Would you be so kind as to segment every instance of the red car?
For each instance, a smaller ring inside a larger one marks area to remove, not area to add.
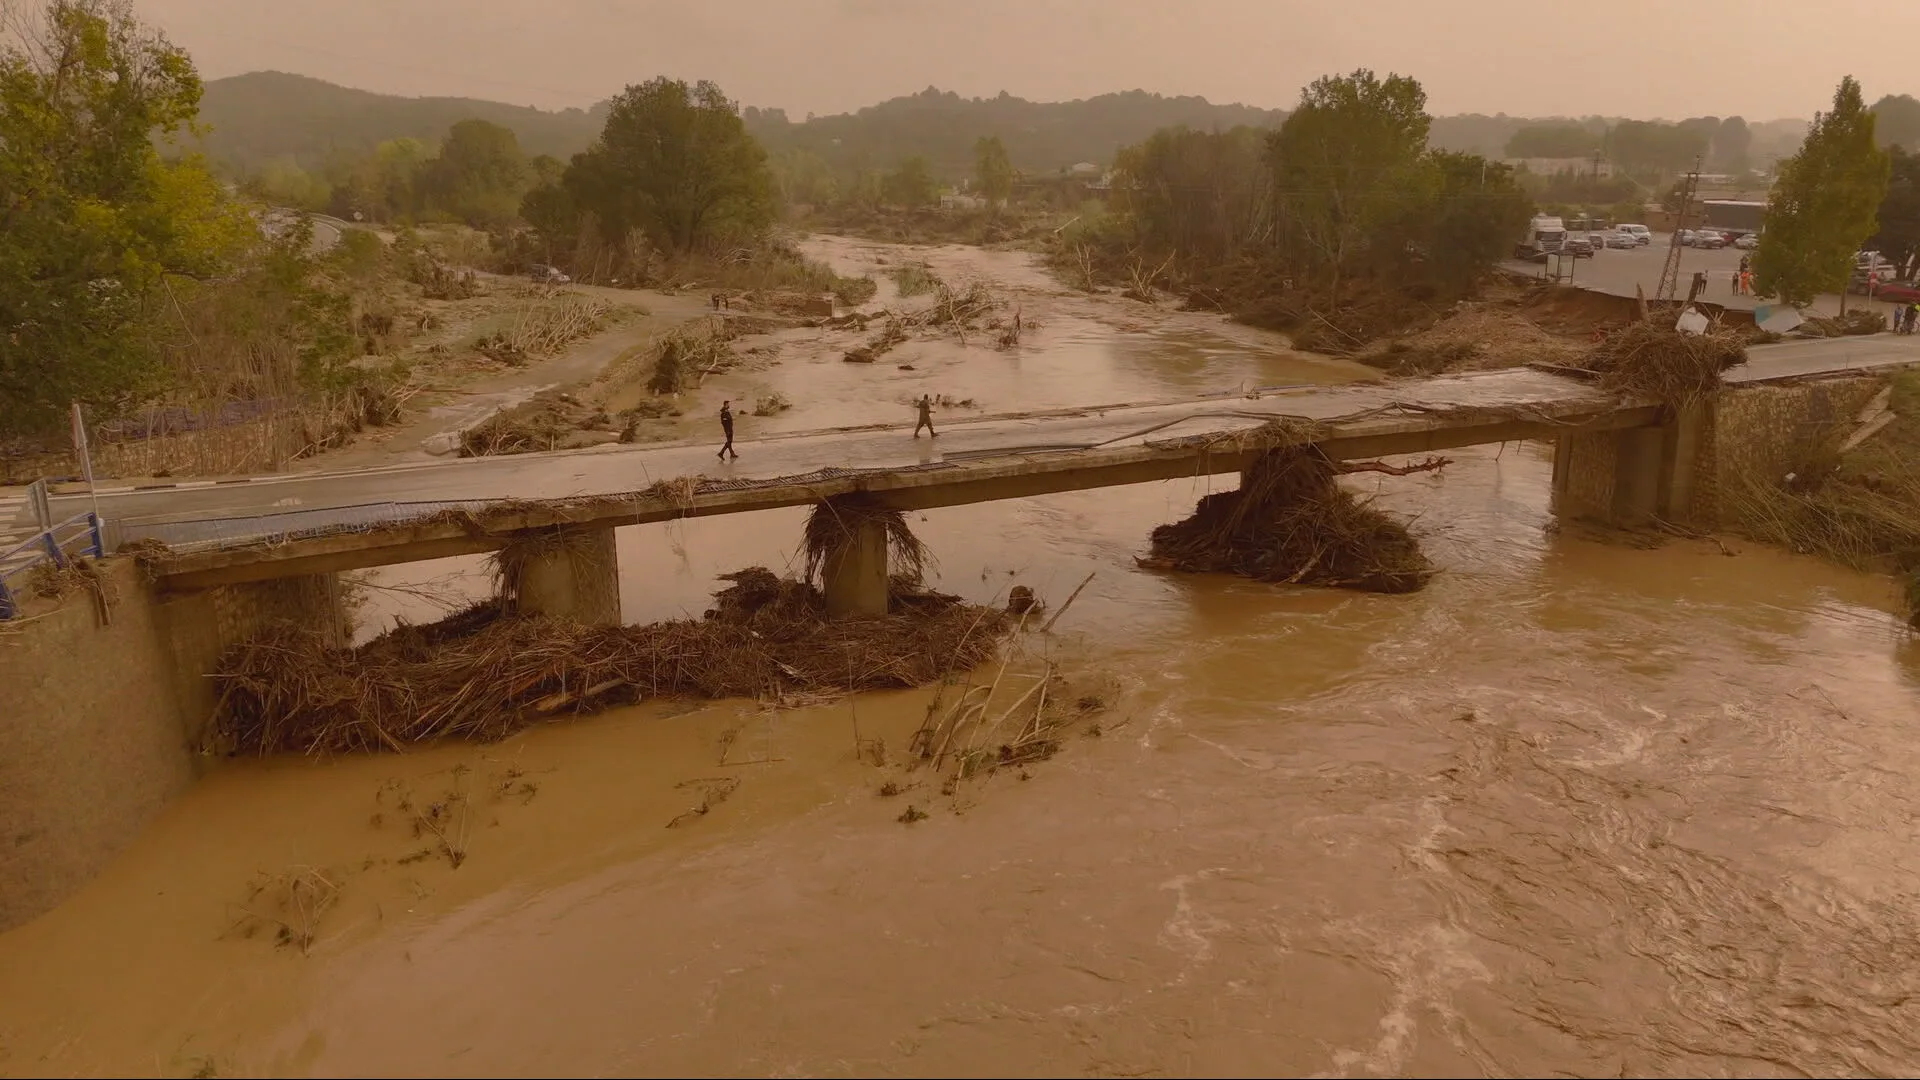
[[[1891,303],[1911,303],[1920,302],[1920,286],[1913,282],[1895,281],[1880,282],[1874,289],[1873,298]]]

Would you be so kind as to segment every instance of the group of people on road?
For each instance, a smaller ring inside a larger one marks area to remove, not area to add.
[[[1742,255],[1737,270],[1733,273],[1731,281],[1732,292],[1736,295],[1753,295],[1753,275],[1750,256]]]
[[[734,448],[735,430],[735,421],[730,399],[723,401],[719,416],[724,442],[717,456],[722,460],[737,459],[739,455]],[[937,438],[938,434],[933,425],[931,417],[933,405],[930,395],[925,394],[915,403],[917,419],[912,438],[918,439],[923,428],[930,438]]]

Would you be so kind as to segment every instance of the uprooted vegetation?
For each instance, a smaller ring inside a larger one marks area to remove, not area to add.
[[[1648,322],[1636,322],[1607,335],[1577,364],[1556,364],[1563,371],[1595,380],[1602,390],[1673,404],[1686,404],[1720,387],[1724,371],[1747,361],[1745,338],[1728,330],[1694,335]]]
[[[1010,347],[1019,343],[1024,333],[1036,327],[1017,310],[1009,317],[998,314],[1004,305],[985,282],[974,280],[961,289],[938,281],[930,288],[934,299],[927,306],[906,311],[886,311],[881,329],[865,343],[847,352],[842,359],[850,363],[873,363],[896,347],[918,335],[949,335],[966,345],[974,335],[984,335],[1002,347]]]
[[[1435,571],[1406,526],[1337,482],[1343,473],[1376,472],[1399,475],[1436,470],[1448,463],[1438,458],[1399,468],[1376,462],[1336,463],[1312,444],[1312,425],[1277,422],[1239,441],[1264,447],[1242,472],[1239,488],[1203,496],[1189,518],[1153,529],[1149,557],[1139,560],[1144,567],[1192,572],[1229,572],[1264,581],[1404,594],[1424,587]]]
[[[357,649],[336,648],[301,628],[283,627],[227,650],[215,675],[220,691],[213,742],[232,753],[390,751],[441,738],[496,740],[534,723],[656,696],[749,697],[796,692],[840,692],[920,686],[989,659],[1010,625],[1005,613],[922,588],[915,573],[925,553],[903,523],[883,520],[902,571],[892,576],[887,616],[829,618],[823,591],[812,582],[783,579],[760,567],[734,572],[704,617],[638,626],[599,626],[515,612],[510,598],[474,606],[436,623],[398,628]],[[886,512],[850,500],[809,526],[806,552],[810,569],[825,569],[857,520]],[[496,557],[498,567],[510,568],[515,557],[511,548]]]
[[[1920,371],[1896,375],[1882,399],[1873,400],[1861,417],[1813,426],[1799,433],[1789,454],[1797,461],[1783,477],[1749,475],[1721,493],[1722,514],[1736,530],[1754,539],[1805,554],[1818,555],[1855,569],[1893,573],[1899,583],[1909,625],[1920,630]]]

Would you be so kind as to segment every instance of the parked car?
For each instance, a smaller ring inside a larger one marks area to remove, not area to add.
[[[1757,233],[1748,233],[1740,236],[1733,241],[1732,246],[1741,250],[1752,250],[1757,249],[1759,241]]]
[[[1920,285],[1913,282],[1888,281],[1878,285],[1873,293],[1876,298],[1890,303],[1903,304],[1920,303]]]
[[[1592,249],[1595,253],[1607,247],[1606,238],[1607,233],[1601,232],[1591,232],[1587,238]]]
[[[534,264],[530,269],[530,277],[533,282],[544,284],[570,284],[570,277],[555,267],[542,264]]]
[[[1642,242],[1632,233],[1616,230],[1603,234],[1604,246],[1608,248],[1627,249],[1633,249],[1641,246]]]
[[[1561,253],[1571,255],[1577,258],[1592,258],[1595,253],[1594,247],[1585,235],[1569,235],[1560,248]]]
[[[1619,224],[1615,226],[1615,231],[1625,233],[1633,237],[1639,246],[1648,246],[1652,240],[1652,232],[1645,224]]]
[[[1716,250],[1725,248],[1727,244],[1727,239],[1725,235],[1719,232],[1711,230],[1697,230],[1691,232],[1690,237],[1687,242],[1691,246],[1704,250]]]

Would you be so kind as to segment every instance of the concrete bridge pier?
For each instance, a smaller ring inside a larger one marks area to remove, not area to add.
[[[617,556],[612,526],[561,526],[522,533],[495,557],[502,596],[513,613],[549,615],[592,625],[617,626],[622,622]]]
[[[1659,426],[1568,433],[1558,437],[1554,459],[1553,510],[1557,517],[1590,520],[1615,527],[1640,527],[1656,519],[1679,523],[1695,518],[1695,477],[1704,454],[1709,453],[1713,427],[1714,402],[1705,399],[1667,410]]]
[[[885,616],[889,605],[888,533],[884,521],[876,517],[850,516],[846,523],[847,539],[829,551],[822,568],[823,589],[829,613],[835,615]]]
[[[172,650],[174,677],[189,746],[197,744],[211,719],[216,703],[213,682],[207,678],[227,648],[274,628],[286,625],[317,634],[329,647],[344,648],[351,644],[352,626],[338,573],[318,573],[192,590],[164,597],[158,606],[158,622]]]

